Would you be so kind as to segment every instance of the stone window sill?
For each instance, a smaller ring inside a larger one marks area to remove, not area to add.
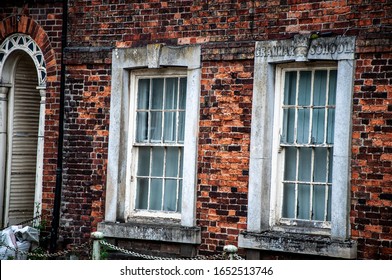
[[[201,232],[199,227],[187,227],[181,226],[178,222],[171,220],[144,219],[124,223],[104,222],[98,224],[98,231],[103,232],[104,236],[110,238],[132,239],[154,241],[158,241],[178,243],[189,244],[201,244]]]
[[[348,259],[353,259],[356,257],[357,245],[355,241],[351,240],[335,240],[328,236],[315,235],[298,233],[292,233],[273,231],[267,231],[259,233],[245,231],[240,234],[239,239],[239,247],[244,248],[258,250],[265,250],[294,253],[332,257]]]

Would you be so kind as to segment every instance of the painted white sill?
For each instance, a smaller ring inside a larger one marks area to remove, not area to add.
[[[142,220],[137,220],[125,223],[103,222],[98,224],[97,230],[103,233],[105,237],[111,238],[132,239],[152,241],[158,241],[188,244],[201,244],[201,230],[197,227],[188,227],[182,226],[174,220],[170,219],[144,219]]]
[[[352,259],[356,258],[357,248],[356,242],[352,240],[335,240],[328,236],[297,233],[291,233],[276,231],[267,231],[259,233],[245,231],[240,234],[239,239],[239,247],[244,248],[258,250],[265,250],[312,255],[324,256],[348,259]]]

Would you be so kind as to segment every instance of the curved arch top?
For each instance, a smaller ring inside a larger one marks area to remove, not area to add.
[[[0,73],[1,77],[3,73],[3,66],[9,55],[15,51],[20,50],[27,52],[33,60],[37,70],[38,80],[38,87],[46,87],[46,82],[47,76],[46,65],[45,61],[44,56],[40,48],[34,40],[28,35],[19,33],[16,33],[6,38],[0,46]]]

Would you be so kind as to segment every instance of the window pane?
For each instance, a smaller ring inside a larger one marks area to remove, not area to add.
[[[179,109],[185,109],[186,107],[186,97],[187,79],[185,78],[180,78],[180,88],[179,105]]]
[[[336,103],[336,95],[337,77],[337,70],[332,70],[330,71],[329,84],[329,89],[328,104],[331,105],[335,105]]]
[[[325,202],[325,186],[323,186],[317,185],[313,187],[313,200],[312,204],[313,220],[318,220],[322,221],[324,220]]]
[[[178,162],[179,154],[178,156],[179,150],[179,148],[175,147],[168,147],[166,151],[166,177],[177,177],[178,173]]]
[[[185,124],[185,112],[179,112],[179,116],[178,133],[178,142],[182,143],[184,142]]]
[[[165,103],[165,109],[176,109],[177,107],[178,84],[178,78],[167,78],[166,81]]]
[[[327,216],[326,220],[329,221],[331,221],[331,206],[332,190],[332,186],[328,186],[328,199],[327,204],[328,202],[327,207]]]
[[[138,104],[137,109],[148,109],[149,107],[149,94],[150,80],[148,79],[140,79],[138,85]]]
[[[298,186],[298,206],[297,204],[298,210],[298,218],[301,219],[310,219],[310,185],[300,184]]]
[[[284,184],[283,195],[283,200],[282,217],[285,218],[295,218],[295,184]]]
[[[316,182],[326,182],[327,164],[327,149],[325,148],[315,148],[314,151],[314,170],[313,181]]]
[[[164,115],[164,142],[175,142],[176,138],[176,113],[174,112],[165,112]]]
[[[179,180],[179,189],[178,193],[177,208],[177,212],[181,212],[182,200],[182,180]]]
[[[334,134],[335,116],[335,109],[328,109],[328,113],[327,128],[327,137],[326,142],[329,144],[333,144],[334,142]]]
[[[162,109],[163,107],[163,93],[164,79],[160,78],[155,78],[153,79],[152,80],[152,95],[151,100],[152,98],[151,104],[151,108],[154,109]]]
[[[138,178],[137,181],[137,185],[136,204],[136,209],[147,209],[148,205],[147,203],[148,201],[148,179],[146,178]]]
[[[281,142],[284,143],[294,143],[294,137],[295,117],[295,109],[285,109],[283,113],[283,119],[284,117],[283,124],[283,132]]]
[[[311,167],[312,153],[312,149],[310,148],[299,148],[299,155],[298,174],[298,180],[301,181],[306,182],[310,182],[311,178]]]
[[[333,166],[333,148],[331,148],[330,150],[329,148],[329,153],[328,158],[329,156],[328,165],[329,165],[328,170],[328,183],[332,183]]]
[[[312,131],[312,143],[315,144],[320,144],[324,143],[324,137],[325,117],[325,110],[324,108],[322,109],[315,109],[313,110]]]
[[[138,165],[137,176],[149,176],[150,164],[150,148],[148,147],[142,147],[138,148],[139,153],[138,156]]]
[[[162,112],[150,112],[151,116],[150,133],[150,138],[152,142],[161,142],[162,130]]]
[[[183,178],[183,160],[184,150],[183,148],[179,148],[180,156],[180,162],[179,177],[182,178]]]
[[[297,134],[297,143],[306,144],[310,143],[309,142],[309,126],[310,110],[308,109],[299,109],[298,112]]]
[[[315,70],[314,85],[314,90],[313,105],[318,106],[325,106],[326,102],[326,94],[327,74],[327,70],[317,70],[316,72]]]
[[[164,148],[162,147],[153,147],[152,150],[152,169],[151,176],[163,176],[164,160]]]
[[[148,123],[148,113],[146,112],[138,112],[137,115],[137,121],[136,138],[136,142],[147,142],[148,138],[148,129],[147,131]]]
[[[284,96],[284,105],[295,105],[296,103],[296,92],[297,76],[297,72],[295,71],[285,72],[285,77]]]
[[[162,186],[163,180],[161,179],[151,179],[151,184],[150,193],[151,191],[150,198],[150,204],[149,209],[152,210],[162,210]]]
[[[310,105],[311,97],[311,80],[312,72],[310,71],[301,71],[300,74],[299,86],[298,99],[298,105],[303,106],[308,106]]]
[[[163,210],[166,211],[176,211],[177,197],[177,180],[174,180],[166,179],[165,182],[164,202]]]
[[[284,176],[284,180],[288,181],[292,181],[296,180],[296,176],[297,156],[297,149],[295,148],[289,147],[285,149],[285,165]]]

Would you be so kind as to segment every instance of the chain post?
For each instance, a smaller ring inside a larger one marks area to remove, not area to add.
[[[234,255],[238,252],[238,248],[236,246],[232,245],[227,245],[223,247],[224,252],[225,252],[229,254],[229,258],[230,260],[234,260]]]
[[[100,260],[100,243],[102,239],[103,241],[104,236],[102,232],[92,232],[91,234],[91,238],[93,241],[93,246],[92,259],[95,260]]]

